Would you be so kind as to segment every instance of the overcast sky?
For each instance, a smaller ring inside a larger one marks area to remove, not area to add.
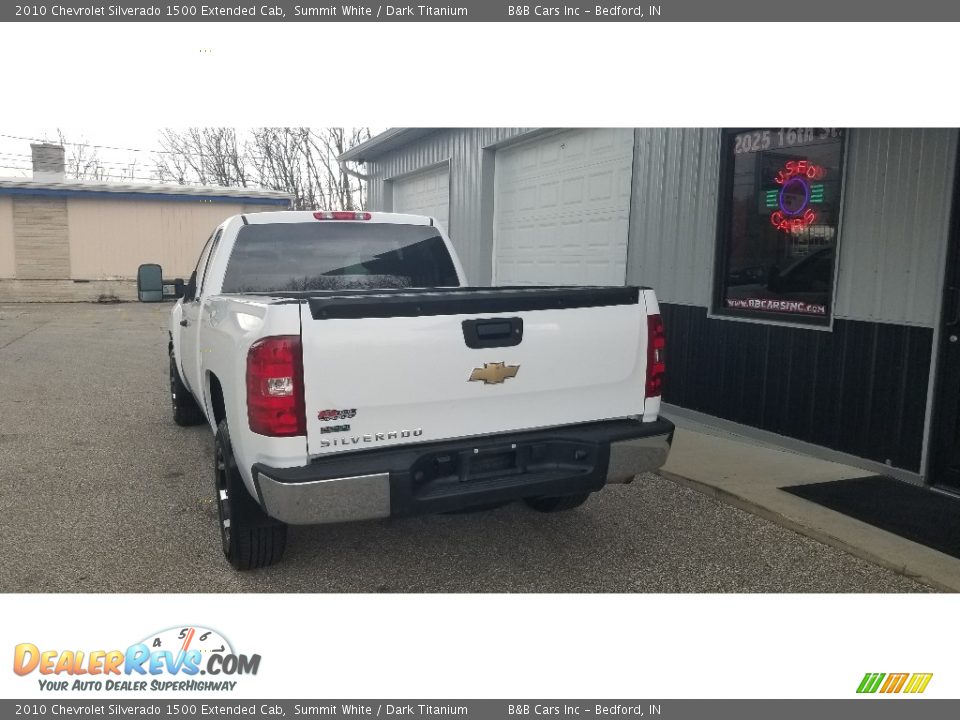
[[[33,138],[55,142],[59,140],[58,130],[56,126],[43,127],[10,125],[0,125],[0,177],[31,177],[30,140],[21,138]],[[147,151],[159,150],[160,128],[130,128],[118,127],[101,129],[60,127],[68,142]],[[152,173],[156,155],[152,152],[139,152],[123,149],[110,149],[106,147],[88,148],[88,152],[95,150],[100,160],[109,171],[118,171],[136,161],[135,175],[148,178]],[[76,147],[67,146],[68,158]]]

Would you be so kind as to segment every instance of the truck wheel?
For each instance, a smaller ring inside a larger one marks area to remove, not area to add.
[[[205,419],[193,396],[183,383],[180,376],[172,353],[170,359],[170,393],[174,420],[177,425],[184,426],[193,426],[203,423]]]
[[[244,484],[233,455],[226,420],[219,422],[215,440],[214,464],[219,522],[223,552],[227,560],[237,571],[266,567],[281,560],[286,546],[287,526],[265,514],[257,502],[251,497]]]
[[[590,493],[584,493],[575,495],[551,497],[536,497],[526,498],[525,501],[528,506],[540,512],[548,513],[565,511],[573,509],[582,505],[590,497]]]

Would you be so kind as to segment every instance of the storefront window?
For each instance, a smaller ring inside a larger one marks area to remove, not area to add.
[[[723,152],[716,312],[722,313],[809,323],[828,323],[830,318],[841,198],[844,130],[833,128],[774,128],[724,133]]]

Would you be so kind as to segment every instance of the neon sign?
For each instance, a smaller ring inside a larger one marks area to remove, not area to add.
[[[775,181],[778,185],[782,185],[790,179],[799,176],[811,181],[816,180],[821,180],[825,177],[826,173],[825,169],[821,166],[811,163],[807,160],[799,160],[795,161],[791,160],[786,162],[784,166],[777,174]]]
[[[824,186],[820,182],[826,175],[826,171],[823,167],[805,160],[789,160],[778,172],[774,180],[779,187],[765,191],[765,205],[773,211],[770,216],[771,223],[780,231],[792,233],[796,233],[816,222],[817,214],[811,205],[822,203],[824,198]]]

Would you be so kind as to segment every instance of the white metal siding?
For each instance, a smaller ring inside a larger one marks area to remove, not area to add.
[[[395,180],[393,184],[393,212],[433,216],[449,231],[449,175],[448,166],[444,166]]]
[[[835,313],[840,318],[930,326],[936,323],[942,283],[958,132],[954,129],[852,129],[848,138],[843,226],[841,230]],[[634,168],[626,281],[653,286],[663,302],[709,307],[712,295],[719,179],[719,129],[635,129]],[[373,209],[384,209],[383,180],[450,160],[450,219],[452,238],[473,284],[490,282],[492,248],[484,214],[484,178],[492,175],[489,148],[531,132],[516,128],[464,128],[437,131],[371,162],[370,202]]]
[[[495,160],[494,279],[497,285],[558,284],[621,285],[625,283],[633,139],[631,129],[580,129],[541,137],[497,151]]]
[[[849,135],[835,310],[835,317],[868,321],[931,326],[937,322],[944,269],[955,167],[957,135],[956,129],[864,129],[851,131]]]
[[[390,183],[385,181],[443,163],[449,163],[450,216],[447,229],[471,284],[476,285],[490,284],[491,275],[492,232],[485,208],[485,193],[492,195],[492,153],[483,151],[530,131],[522,128],[451,128],[437,131],[390,152],[367,164],[367,171],[370,176],[368,205],[371,210],[392,210]]]
[[[641,128],[636,131],[627,282],[655,288],[660,302],[704,306],[710,306],[713,261],[715,248],[719,174],[719,153],[720,131],[716,129],[665,129]]]

